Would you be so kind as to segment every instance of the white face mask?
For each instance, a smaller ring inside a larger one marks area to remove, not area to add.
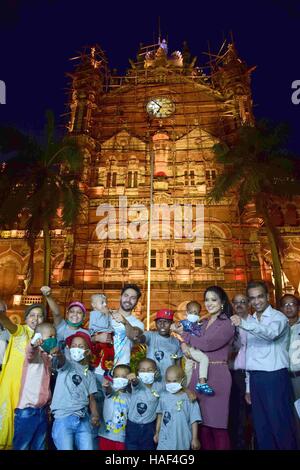
[[[127,378],[117,377],[119,378],[114,378],[113,381],[112,388],[116,391],[117,391],[124,388],[128,385],[128,380]]]
[[[71,359],[77,362],[79,362],[85,358],[85,350],[81,348],[73,347],[71,348],[70,349],[70,353]]]
[[[167,383],[166,386],[166,390],[171,393],[173,394],[178,392],[182,387],[182,385],[181,384],[177,382],[172,382],[174,383]]]
[[[195,314],[187,314],[187,320],[191,322],[192,323],[199,322],[200,318],[200,316]]]
[[[140,372],[139,371],[138,376],[143,383],[146,384],[152,384],[154,382],[155,374],[154,372]]]

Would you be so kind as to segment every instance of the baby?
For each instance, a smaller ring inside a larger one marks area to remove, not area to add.
[[[99,367],[104,371],[110,370],[113,366],[114,362],[113,330],[111,322],[111,316],[107,304],[107,297],[103,294],[95,294],[91,296],[91,305],[93,309],[90,313],[89,329],[94,345],[93,350],[94,354],[94,358],[91,365],[96,368]],[[103,342],[103,339],[99,338],[99,333],[106,333],[107,337],[107,342]]]
[[[214,391],[207,382],[208,368],[209,361],[208,356],[199,350],[191,347],[181,342],[181,349],[185,356],[185,372],[187,379],[187,385],[190,382],[195,360],[199,365],[199,381],[194,388],[200,393],[207,395],[213,395]],[[180,322],[184,330],[190,334],[199,336],[201,330],[200,317],[201,305],[196,301],[190,301],[186,307],[186,319]],[[177,333],[177,328],[173,324],[172,330]]]

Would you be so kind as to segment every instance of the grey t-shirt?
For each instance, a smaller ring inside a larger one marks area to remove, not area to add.
[[[88,413],[89,395],[96,393],[97,389],[96,380],[94,375],[88,368],[88,366],[84,366],[74,361],[70,361],[66,360],[64,366],[58,369],[58,373],[52,401],[50,409],[53,413],[55,418],[65,417],[71,415],[75,415],[83,417]]]
[[[162,414],[161,426],[158,443],[157,450],[189,450],[191,445],[192,435],[192,424],[195,422],[201,421],[201,415],[199,406],[196,401],[192,403],[185,392],[175,394],[165,391],[161,395],[157,409],[157,414]]]
[[[58,343],[63,342],[70,336],[74,334],[79,331],[83,332],[89,335],[90,337],[90,334],[88,330],[80,327],[75,330],[75,329],[70,328],[66,321],[63,319],[56,328],[57,335],[57,339]]]
[[[144,335],[146,339],[147,351],[147,358],[153,359],[156,363],[160,372],[162,381],[166,380],[165,379],[165,373],[167,368],[175,364],[175,360],[183,356],[180,346],[179,340],[172,336],[167,337],[161,336],[158,332],[145,332]]]
[[[125,432],[128,414],[129,405],[131,398],[130,394],[125,392],[112,392],[112,394],[105,397],[103,409],[103,420],[100,425],[100,429],[98,435],[107,439],[114,441],[121,442],[125,442]]]
[[[156,418],[156,411],[161,393],[164,389],[164,387],[161,382],[154,382],[151,387],[152,388],[148,387],[140,381],[136,386],[132,386],[132,391],[131,400],[129,408],[128,419],[132,422],[139,424],[145,424],[152,423]]]
[[[109,314],[105,314],[99,311],[95,310],[94,310],[90,312],[89,326],[90,334],[94,334],[100,332],[112,332],[113,330],[111,320],[111,315]]]

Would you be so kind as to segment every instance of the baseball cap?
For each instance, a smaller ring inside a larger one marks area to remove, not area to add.
[[[166,309],[162,309],[156,312],[155,320],[162,319],[164,319],[168,320],[173,321],[174,313],[172,310]]]

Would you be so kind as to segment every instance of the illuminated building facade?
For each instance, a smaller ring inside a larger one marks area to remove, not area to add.
[[[63,231],[58,222],[53,225],[52,264],[52,285],[55,295],[64,306],[70,299],[80,299],[90,307],[89,298],[92,293],[105,292],[112,307],[117,307],[121,287],[128,282],[138,283],[143,293],[137,314],[146,322],[147,311],[152,315],[160,307],[170,307],[182,314],[186,302],[194,299],[202,301],[205,288],[213,284],[220,284],[231,297],[237,292],[244,292],[246,282],[251,279],[263,279],[272,284],[271,258],[265,232],[250,205],[243,214],[239,214],[236,196],[232,193],[217,204],[208,204],[206,197],[222,167],[215,162],[212,146],[219,142],[233,143],[239,126],[254,123],[250,78],[252,70],[239,58],[233,43],[226,46],[215,56],[210,55],[208,68],[198,68],[185,43],[182,52],[176,51],[170,54],[165,40],[159,41],[157,45],[141,47],[135,61],[130,61],[130,69],[121,77],[109,71],[106,58],[99,45],[83,51],[71,75],[70,114],[68,133],[76,137],[84,153],[84,167],[81,177],[84,196],[80,213],[74,230]],[[42,283],[42,239],[38,241],[35,257],[35,271],[32,284],[26,287],[26,271],[29,252],[19,227],[2,233],[0,243],[0,289],[13,311],[31,298],[37,301]],[[287,292],[297,292],[300,279],[300,243],[299,212],[294,201],[274,206],[273,221],[279,228],[284,245],[282,260],[284,287]]]

